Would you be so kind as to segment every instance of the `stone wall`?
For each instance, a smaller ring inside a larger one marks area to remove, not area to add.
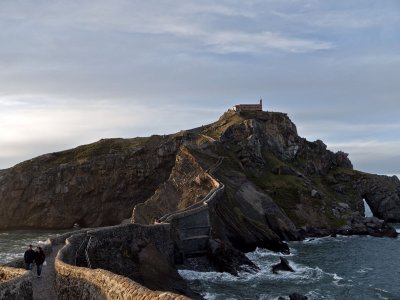
[[[137,244],[150,242],[155,245],[157,249],[167,257],[171,263],[173,263],[174,247],[173,240],[171,236],[169,224],[146,225],[134,224],[127,224],[123,225],[112,226],[104,228],[92,230],[87,232],[87,236],[92,237],[92,242],[93,246],[89,248],[98,247],[102,248],[104,244],[117,245],[122,243],[130,247],[141,247]]]
[[[32,299],[33,297],[31,278],[30,272],[22,269],[18,269],[10,267],[0,266],[0,299],[6,300],[23,299]]]
[[[59,252],[55,260],[56,278],[56,290],[59,299],[148,299],[188,299],[187,297],[169,292],[153,291],[126,277],[118,275],[103,269],[92,269],[75,266],[75,260],[76,254],[81,244],[87,237],[87,235],[92,236],[99,240],[119,239],[123,237],[128,240],[133,238],[137,234],[152,240],[159,247],[168,253],[170,250],[172,255],[173,251],[168,244],[164,244],[162,234],[166,229],[166,225],[154,226],[142,226],[134,224],[120,226],[116,226],[108,228],[89,231],[86,233],[75,234],[66,240],[66,245]]]
[[[224,195],[224,185],[210,176],[212,178],[215,188],[200,202],[184,210],[173,213],[163,218],[165,221],[170,223],[177,236],[177,245],[184,256],[188,257],[193,256],[204,255],[207,251],[209,241],[211,237],[211,232],[210,211],[218,201]]]

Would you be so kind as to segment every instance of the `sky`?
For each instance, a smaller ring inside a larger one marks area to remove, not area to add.
[[[210,1],[172,0],[168,1],[80,0],[1,0],[0,9],[0,169],[10,167],[17,163],[45,153],[58,151],[97,141],[102,138],[147,136],[153,134],[167,134],[213,122],[227,109],[238,103],[256,103],[262,96],[265,110],[286,112],[297,126],[299,134],[311,141],[322,139],[332,151],[341,150],[349,154],[355,168],[366,172],[382,174],[400,174],[400,1],[394,0],[267,0],[257,1],[230,0]]]

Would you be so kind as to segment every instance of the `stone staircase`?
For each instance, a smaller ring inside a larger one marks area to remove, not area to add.
[[[185,209],[169,213],[160,218],[158,222],[165,223],[170,223],[177,232],[179,239],[178,245],[185,258],[186,257],[192,257],[201,256],[207,253],[209,240],[211,239],[211,230],[210,213],[209,209],[217,202],[219,198],[224,192],[224,184],[217,180],[211,175],[218,167],[222,163],[223,157],[220,157],[217,163],[211,168],[207,172],[211,179],[215,181],[218,186],[212,190],[200,201],[190,206]]]

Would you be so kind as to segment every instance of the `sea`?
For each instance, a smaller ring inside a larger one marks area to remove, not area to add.
[[[362,300],[375,299],[400,299],[400,238],[395,239],[364,236],[339,236],[310,239],[299,242],[288,242],[292,253],[284,256],[296,272],[282,272],[274,275],[271,271],[271,265],[278,263],[280,254],[263,249],[257,249],[246,256],[259,266],[260,271],[252,273],[242,272],[237,277],[226,273],[208,272],[198,272],[186,270],[179,270],[182,277],[186,279],[192,289],[201,293],[208,300],[231,299],[276,299],[280,296],[286,297],[291,293],[296,292],[305,295],[310,299],[358,299]],[[7,262],[17,257],[21,257],[29,244],[36,246],[43,244],[48,238],[67,231],[49,231],[20,230],[16,231],[0,231],[0,264]],[[400,224],[392,224],[396,229],[400,234]]]
[[[286,297],[290,294],[296,292],[307,296],[309,300],[326,299],[357,299],[364,300],[381,299],[400,300],[400,238],[393,239],[364,236],[339,236],[335,237],[312,238],[298,242],[288,242],[291,252],[288,256],[263,249],[258,249],[246,255],[261,269],[257,273],[241,272],[238,277],[227,273],[207,272],[199,272],[187,270],[179,270],[180,274],[188,283],[191,288],[203,295],[205,299],[211,300],[258,299],[256,300],[272,299],[276,300],[280,297]],[[22,256],[28,245],[40,246],[49,238],[72,230],[24,230],[0,231],[0,265]],[[271,267],[280,261],[280,256],[284,256],[296,272],[281,272],[277,274],[272,273]],[[365,216],[372,216],[372,212],[364,200]],[[400,234],[400,223],[393,225]]]
[[[242,272],[237,277],[226,273],[206,272],[198,272],[186,270],[180,270],[181,276],[186,279],[192,289],[201,293],[209,300],[230,299],[276,299],[280,296],[287,298],[289,294],[296,292],[304,295],[313,300],[322,299],[358,299],[362,300],[377,299],[400,299],[400,238],[393,239],[364,236],[338,236],[310,239],[299,242],[289,242],[291,254],[283,255],[262,249],[247,254],[248,258],[257,264],[261,270],[254,273]],[[281,272],[277,274],[272,274],[271,267],[280,261],[279,256],[284,256],[296,272]],[[400,234],[400,224],[392,224],[396,229]]]
[[[328,299],[346,300],[351,299],[367,300],[378,299],[400,300],[400,237],[395,239],[366,236],[339,236],[335,237],[312,238],[299,242],[288,242],[292,254],[284,255],[263,249],[259,249],[247,255],[261,270],[254,273],[242,272],[236,277],[227,273],[207,272],[198,272],[186,270],[179,270],[182,277],[186,279],[192,289],[200,293],[208,300],[237,299],[255,299],[259,300],[270,299],[276,300],[280,297],[286,297],[290,294],[296,292],[306,296],[311,300]],[[277,274],[272,274],[271,266],[280,262],[280,256],[286,257],[295,272],[281,272]],[[364,199],[365,216],[372,216],[372,211]],[[400,224],[391,224],[396,230],[400,235]]]
[[[11,261],[14,259],[22,257],[24,253],[27,249],[31,243],[34,247],[40,246],[44,244],[48,238],[57,236],[64,233],[73,231],[73,229],[69,229],[67,230],[20,230],[4,231],[0,231],[0,265]]]

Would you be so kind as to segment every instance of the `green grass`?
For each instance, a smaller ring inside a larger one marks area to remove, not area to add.
[[[55,157],[51,162],[55,164],[60,164],[78,160],[85,159],[97,156],[109,154],[113,152],[120,152],[124,151],[128,149],[143,146],[147,142],[149,138],[137,138],[133,139],[103,139],[97,142],[85,145],[80,146],[73,149],[67,150],[61,152],[53,153]]]
[[[220,137],[227,128],[235,124],[239,124],[240,123],[244,120],[239,114],[232,111],[227,111],[229,112],[224,113],[218,121],[206,127],[202,133],[215,139],[219,139]]]

